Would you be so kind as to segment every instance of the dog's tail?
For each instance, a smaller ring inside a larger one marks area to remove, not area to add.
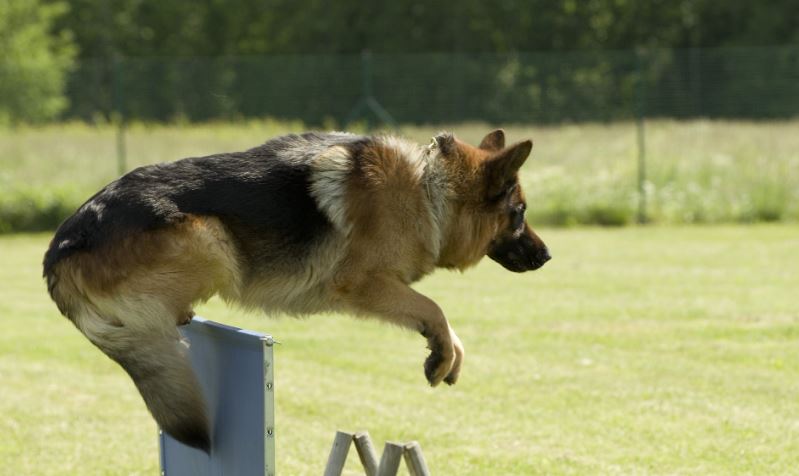
[[[211,444],[208,419],[202,392],[185,354],[186,347],[182,344],[175,328],[174,336],[158,333],[136,335],[135,331],[127,333],[124,327],[114,331],[116,335],[110,340],[108,335],[101,339],[90,337],[93,343],[114,360],[120,364],[131,377],[142,396],[149,410],[161,428],[177,440],[209,453]],[[125,346],[119,346],[120,340],[129,339]]]
[[[92,343],[120,365],[129,374],[142,396],[150,412],[161,428],[177,440],[185,444],[209,452],[211,443],[206,407],[199,384],[186,355],[186,347],[181,341],[176,327],[149,330],[122,325],[109,324],[106,320],[95,316],[82,316],[76,324]]]
[[[161,428],[177,440],[187,445],[209,452],[211,443],[208,419],[203,394],[186,355],[186,349],[168,307],[153,297],[135,297],[108,299],[90,296],[83,292],[78,292],[72,281],[59,282],[54,275],[47,276],[51,294],[61,310],[90,341],[118,364],[130,375],[152,415]]]

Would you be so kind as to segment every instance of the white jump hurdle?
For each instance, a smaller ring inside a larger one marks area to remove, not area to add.
[[[205,397],[211,423],[212,447],[210,455],[182,444],[163,432],[159,435],[160,447],[161,474],[167,476],[275,475],[275,438],[273,352],[274,340],[272,336],[228,326],[195,316],[189,324],[180,328],[189,345],[189,356]]]
[[[275,475],[274,357],[272,336],[225,325],[195,316],[190,323],[180,329],[189,346],[189,357],[205,397],[211,425],[212,445],[210,454],[184,445],[163,432],[159,432],[161,475],[169,476]],[[405,444],[386,442],[380,462],[367,432],[349,433],[338,431],[323,475],[328,476],[340,476],[352,443],[354,444],[367,476],[396,476],[403,457],[411,476],[430,476],[419,445],[416,441]]]

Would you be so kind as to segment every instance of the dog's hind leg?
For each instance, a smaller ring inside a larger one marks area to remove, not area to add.
[[[124,368],[134,381],[148,408],[163,430],[184,443],[208,451],[210,444],[209,425],[202,393],[185,353],[177,326],[189,320],[193,303],[207,299],[222,288],[235,296],[238,277],[236,254],[224,229],[217,220],[205,218],[190,218],[181,227],[128,237],[117,246],[102,248],[89,253],[76,254],[55,264],[47,276],[52,295],[59,307],[88,338],[95,345]]]
[[[368,279],[364,279],[354,285],[339,286],[337,291],[348,307],[357,313],[375,315],[382,319],[419,332],[426,338],[431,352],[424,364],[425,376],[433,387],[443,381],[451,385],[457,381],[464,355],[463,345],[452,329],[439,306],[429,298],[417,292],[396,278],[380,275],[370,275]]]

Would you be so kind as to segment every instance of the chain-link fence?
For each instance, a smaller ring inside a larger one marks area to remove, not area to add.
[[[195,58],[124,58],[84,61],[73,71],[67,88],[71,106],[66,116],[88,119],[99,114],[119,120],[168,121],[176,119],[194,121],[264,117],[302,121],[309,126],[332,125],[343,127],[355,120],[382,124],[487,122],[497,124],[547,124],[567,122],[606,122],[636,119],[638,123],[637,162],[638,199],[636,216],[639,222],[647,221],[645,118],[710,118],[767,119],[794,117],[799,113],[799,45],[765,48],[600,51],[560,53],[467,54],[384,54]],[[124,138],[121,132],[117,141],[121,173],[125,167]]]
[[[312,126],[334,121],[339,125],[373,112],[376,103],[397,123],[449,123],[469,121],[500,123],[554,123],[566,121],[615,121],[636,117],[785,118],[799,113],[799,46],[766,48],[604,51],[557,53],[385,55],[381,54],[198,58],[124,58],[82,61],[73,71],[68,82],[69,118],[89,119],[98,114],[150,121],[231,119],[263,116],[301,120]],[[355,107],[369,97],[375,100],[365,107]]]

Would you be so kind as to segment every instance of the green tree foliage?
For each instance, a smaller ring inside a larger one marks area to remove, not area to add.
[[[115,113],[146,120],[203,119],[238,116],[274,115],[319,123],[327,116],[343,121],[361,93],[361,51],[372,51],[374,92],[399,120],[419,122],[475,119],[501,121],[611,120],[630,116],[642,76],[651,92],[660,94],[646,102],[647,113],[669,116],[782,117],[796,114],[794,79],[799,67],[796,47],[757,52],[739,49],[717,55],[696,48],[799,45],[799,2],[792,0],[753,2],[749,0],[391,0],[70,0],[70,10],[56,21],[54,31],[71,30],[80,49],[80,67],[69,77],[68,94],[72,104],[66,115],[91,119],[97,112],[109,116]],[[648,50],[642,63],[633,50]],[[790,78],[775,87],[776,78]],[[751,78],[757,70],[764,79]]]
[[[635,0],[400,0],[365,2],[358,0],[113,0],[72,0],[70,12],[58,22],[75,33],[83,58],[107,57],[115,52],[129,56],[206,56],[278,53],[356,53],[366,49],[379,53],[543,51],[585,49],[624,49],[642,46],[667,48],[672,47],[756,46],[799,42],[799,3],[795,0],[773,0],[768,2],[700,0],[641,1]]]
[[[50,27],[55,19],[66,11],[66,3],[49,3],[44,5],[38,0],[0,0],[0,80],[0,123],[37,122],[54,118],[68,105],[64,92],[65,77],[71,65],[75,51],[68,33],[53,33]]]

